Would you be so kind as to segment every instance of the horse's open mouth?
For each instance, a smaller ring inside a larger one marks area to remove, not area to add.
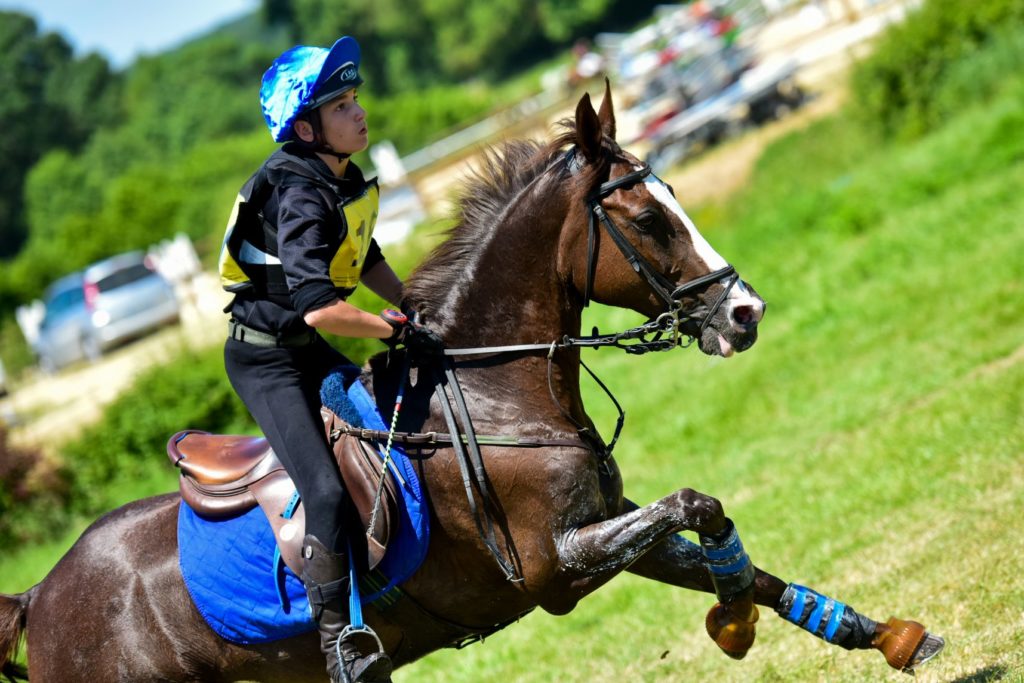
[[[708,355],[718,355],[726,358],[731,357],[734,353],[746,351],[754,344],[757,338],[756,328],[740,335],[729,335],[729,338],[710,324],[704,331],[698,342],[700,350]]]
[[[708,355],[716,355],[728,358],[734,354],[735,348],[720,332],[709,326],[704,332],[698,341],[698,345],[701,351]]]

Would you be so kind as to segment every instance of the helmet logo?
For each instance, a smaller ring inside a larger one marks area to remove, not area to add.
[[[358,79],[358,72],[355,66],[349,66],[343,69],[339,75],[339,81],[345,82],[352,81]]]

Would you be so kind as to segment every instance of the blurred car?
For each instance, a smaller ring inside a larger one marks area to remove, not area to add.
[[[41,369],[52,372],[79,359],[95,360],[110,348],[179,320],[179,304],[172,286],[157,272],[142,252],[129,252],[97,262],[83,270],[64,277],[52,284],[44,295],[45,312],[34,347]]]

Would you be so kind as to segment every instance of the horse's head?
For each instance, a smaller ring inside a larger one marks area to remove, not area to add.
[[[615,143],[615,120],[609,87],[598,113],[594,110],[589,95],[584,95],[576,109],[574,139],[565,161],[578,180],[579,204],[585,211],[587,230],[565,230],[563,246],[571,282],[586,304],[589,300],[632,309],[652,318],[670,322],[678,315],[680,332],[696,338],[703,353],[726,356],[751,347],[757,338],[757,326],[765,311],[765,302],[704,239],[678,203],[671,188],[651,173],[650,168]],[[579,212],[571,211],[567,220],[580,225]]]

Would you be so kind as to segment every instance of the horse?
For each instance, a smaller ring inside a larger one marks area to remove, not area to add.
[[[440,648],[488,635],[537,608],[562,615],[624,570],[672,586],[715,594],[706,630],[727,656],[742,658],[755,640],[758,605],[841,648],[879,650],[891,667],[910,671],[940,651],[943,640],[912,620],[873,621],[833,598],[775,576],[752,564],[719,499],[685,487],[643,507],[628,499],[611,449],[585,411],[580,389],[581,347],[612,345],[634,352],[672,349],[693,340],[704,354],[729,357],[754,345],[766,303],[703,238],[665,185],[639,159],[618,145],[611,89],[607,85],[599,111],[585,94],[561,133],[546,144],[514,140],[490,151],[463,189],[456,227],[407,280],[405,303],[456,352],[445,359],[463,422],[470,416],[477,434],[526,435],[543,446],[528,451],[499,443],[476,444],[477,476],[467,485],[456,447],[440,446],[417,464],[430,503],[431,538],[423,566],[400,586],[404,598],[385,612],[369,606],[364,618],[398,667]],[[178,567],[176,523],[181,498],[174,493],[128,503],[95,521],[41,582],[20,595],[0,595],[0,663],[7,678],[37,681],[298,681],[324,678],[316,632],[259,645],[240,645],[217,637],[193,605]],[[361,380],[382,405],[391,405],[400,385],[407,387],[400,427],[441,431],[454,423],[430,377],[440,374],[420,365],[406,383],[394,359],[378,354],[363,367]],[[590,301],[636,311],[651,322],[617,335],[580,336],[582,311]],[[12,661],[23,634],[27,643],[28,671]],[[683,530],[697,533],[700,545],[680,535]]]

